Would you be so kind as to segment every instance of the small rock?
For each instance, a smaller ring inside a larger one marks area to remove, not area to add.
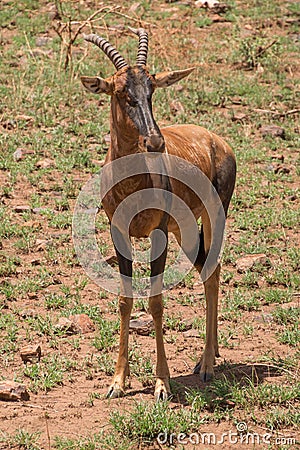
[[[23,159],[24,157],[24,150],[21,148],[17,148],[13,155],[13,157],[15,161],[19,161]]]
[[[41,349],[40,345],[26,345],[20,349],[20,354],[21,358],[24,363],[31,362],[31,363],[35,362],[39,362],[41,358]]]
[[[13,208],[13,209],[16,213],[20,213],[27,212],[31,211],[31,207],[28,205],[18,205]]]
[[[183,332],[184,330],[184,332],[189,330],[192,329],[193,325],[194,319],[184,319],[181,321],[180,328]]]
[[[46,57],[51,58],[52,52],[52,50],[42,50],[39,48],[35,48],[37,49],[32,49],[31,53],[29,55],[36,58],[41,58]]]
[[[225,401],[225,405],[229,408],[231,408],[229,409],[235,408],[236,404],[235,402],[227,399]]]
[[[58,322],[54,327],[56,331],[63,332],[67,334],[76,334],[79,332],[79,328],[77,326],[73,321],[68,318],[64,317],[60,317]]]
[[[36,311],[32,309],[28,308],[27,308],[23,310],[22,310],[20,314],[21,317],[24,318],[33,317],[37,317],[38,315]]]
[[[116,255],[111,255],[113,256],[110,256],[106,258],[105,259],[106,263],[113,267],[118,265],[118,260]]]
[[[260,314],[262,315],[255,316],[254,319],[256,322],[263,323],[272,323],[270,322],[274,321],[272,314]]]
[[[264,165],[264,170],[267,172],[274,172],[275,170],[275,168],[273,164],[269,164],[265,166]]]
[[[211,17],[212,22],[217,23],[226,22],[227,20],[226,18],[221,16],[218,14],[213,14]]]
[[[268,172],[272,172],[276,174],[289,174],[291,170],[290,168],[285,165],[281,164],[267,164],[269,165],[265,166],[265,170]]]
[[[281,161],[283,164],[284,160],[284,155],[282,154],[276,154],[272,155],[271,159],[272,157],[272,159]]]
[[[105,144],[110,144],[111,140],[111,138],[110,134],[106,134],[106,136],[105,134],[103,140]]]
[[[265,70],[261,63],[258,62],[257,66],[256,67],[256,71],[261,74],[264,73]]]
[[[274,169],[274,173],[277,174],[289,174],[291,169],[286,166],[278,164]]]
[[[198,0],[195,2],[195,6],[201,8],[207,8],[217,13],[222,13],[226,12],[229,8],[229,5],[228,5],[224,3],[220,3],[219,1],[215,0]]]
[[[269,126],[264,126],[260,128],[260,131],[263,137],[269,136],[278,137],[285,139],[285,131],[282,127],[275,125],[267,125]]]
[[[55,161],[49,158],[44,158],[46,159],[40,160],[36,163],[36,167],[44,169],[51,168],[55,167],[56,165]]]
[[[50,4],[50,6],[48,10],[48,16],[50,20],[61,20],[61,16],[57,8],[57,5],[55,4]]]
[[[101,167],[103,167],[105,163],[105,160],[101,160],[93,159],[91,161],[93,165]]]
[[[194,329],[189,329],[191,330],[184,331],[182,334],[184,337],[189,338],[189,337],[200,338],[199,331]]]
[[[16,128],[17,124],[15,120],[11,119],[8,120],[4,122],[2,122],[2,125],[4,129],[11,130],[15,128]]]
[[[244,113],[236,111],[235,110],[232,118],[232,121],[245,121],[243,120],[247,119],[247,115]]]
[[[49,242],[48,240],[42,239],[37,239],[35,242],[36,250],[39,251],[40,251],[46,248],[46,247]]]
[[[189,41],[193,47],[198,48],[199,46],[199,41],[197,39],[193,38],[192,38],[190,39],[189,40]],[[175,85],[178,86],[180,85]],[[181,84],[180,86],[182,87]]]
[[[239,273],[243,273],[247,271],[247,270],[251,270],[255,266],[259,264],[263,265],[264,266],[270,266],[270,262],[265,254],[253,254],[240,258],[236,261],[237,272],[238,271]]]
[[[31,220],[27,221],[22,224],[23,227],[30,228],[33,230],[33,229],[37,229],[41,228],[41,223],[37,221]]]
[[[30,264],[34,266],[37,266],[41,264],[41,259],[35,258],[30,260]]]
[[[71,315],[69,318],[76,326],[82,334],[90,333],[91,332],[95,331],[95,326],[93,322],[87,314],[74,314],[76,315]]]
[[[18,400],[26,401],[30,399],[30,397],[25,385],[12,381],[0,381],[0,400],[9,401],[20,401]]]
[[[42,214],[44,212],[48,211],[46,208],[38,207],[34,208],[33,208],[32,212],[35,214]]]
[[[182,92],[184,89],[185,88],[181,85],[176,85],[175,83],[174,88],[174,90],[178,92]]]
[[[53,39],[47,36],[41,36],[36,38],[36,46],[38,47],[42,47],[48,45],[52,40]]]
[[[137,334],[146,336],[150,334],[154,329],[154,325],[152,316],[148,315],[144,315],[137,319],[131,319],[129,325],[129,330],[136,332]]]
[[[219,1],[217,0],[198,0],[195,2],[195,6],[200,7],[202,7],[213,8],[219,4]]]

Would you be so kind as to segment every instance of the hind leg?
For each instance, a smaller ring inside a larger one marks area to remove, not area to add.
[[[217,330],[218,299],[220,268],[220,265],[218,265],[214,272],[207,281],[204,282],[206,302],[206,337],[205,348],[203,354],[194,368],[194,373],[200,373],[200,380],[206,382],[213,378],[214,374],[213,367],[215,363],[215,357],[219,357]]]
[[[219,290],[220,266],[217,262],[217,257],[212,262],[211,273],[207,276],[207,270],[203,274],[203,270],[211,246],[212,236],[210,221],[207,213],[203,210],[202,217],[202,224],[201,231],[199,235],[199,241],[189,248],[182,248],[193,263],[202,278],[204,284],[206,303],[206,339],[204,352],[195,367],[194,373],[200,373],[200,377],[202,381],[207,381],[213,377],[214,373],[213,367],[215,363],[215,357],[219,356],[217,333],[218,292]],[[174,233],[179,245],[182,245],[179,231]],[[198,253],[196,259],[193,259],[195,245],[198,247]]]
[[[206,211],[202,215],[202,225],[199,251],[195,266],[199,273],[200,273],[204,283],[206,303],[206,337],[205,348],[202,356],[194,369],[194,373],[200,373],[200,379],[203,381],[208,381],[213,377],[214,373],[213,367],[215,363],[215,357],[219,357],[218,339],[217,335],[218,305],[219,284],[220,276],[220,265],[217,261],[217,256],[212,262],[212,267],[208,268],[204,273],[203,268],[207,258],[207,256],[212,244],[212,230],[209,218]],[[223,234],[223,229],[219,231]]]

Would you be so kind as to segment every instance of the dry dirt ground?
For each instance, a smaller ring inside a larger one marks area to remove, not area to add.
[[[3,346],[13,343],[10,350],[6,348],[1,351],[0,372],[1,379],[22,381],[29,389],[30,399],[26,401],[0,401],[0,430],[3,441],[0,445],[1,450],[19,447],[3,437],[12,435],[20,428],[31,433],[40,432],[37,449],[54,449],[54,436],[75,439],[109,429],[109,416],[111,411],[127,412],[139,401],[152,402],[154,378],[147,373],[143,379],[132,376],[128,385],[126,398],[107,400],[105,395],[111,379],[111,366],[115,360],[118,348],[113,332],[113,341],[99,350],[94,345],[98,330],[84,334],[56,334],[49,330],[58,320],[64,307],[47,308],[45,299],[62,297],[75,312],[79,311],[79,304],[88,305],[86,309],[99,306],[98,314],[105,321],[117,321],[115,294],[104,294],[86,275],[74,256],[70,225],[61,228],[49,225],[51,217],[26,209],[35,195],[45,195],[58,203],[62,195],[58,187],[64,174],[57,165],[51,168],[51,162],[41,177],[44,187],[42,192],[33,179],[19,173],[10,192],[2,192],[1,204],[9,211],[11,223],[33,231],[34,241],[18,247],[19,237],[3,237],[1,241],[1,259],[7,263],[7,257],[19,259],[11,273],[2,271],[1,286],[19,286],[17,294],[10,296],[1,291],[1,314],[13,315],[17,328],[15,339],[6,338],[12,331],[9,321],[1,329],[1,341]],[[262,297],[259,306],[241,309],[241,315],[220,314],[218,327],[222,330],[221,355],[217,362],[216,376],[240,379],[247,375],[258,383],[283,384],[287,375],[269,361],[263,362],[264,355],[284,360],[294,354],[295,348],[278,341],[276,333],[283,330],[274,323],[272,313],[277,305],[266,303]],[[172,383],[175,393],[170,405],[174,409],[187,405],[183,391],[187,388],[205,389],[205,385],[192,372],[195,360],[203,350],[203,333],[195,329],[195,317],[204,318],[205,305],[202,285],[195,275],[167,293],[165,315],[171,319],[165,323],[165,341]],[[42,360],[56,355],[64,361],[62,381],[49,390],[34,386],[35,376],[26,377],[19,352],[20,348],[28,343],[41,345]],[[131,333],[131,346],[137,354],[135,364],[143,364],[150,359],[155,366],[155,339],[153,334],[143,336]],[[236,263],[227,258],[223,266],[223,273],[231,276],[222,278],[219,303],[235,292],[240,283],[245,283],[244,273],[238,273]],[[193,39],[204,41],[210,32],[224,34],[234,25],[211,12],[212,23],[204,28],[192,28]],[[223,417],[219,422],[214,419],[205,425],[205,431],[220,434],[234,428],[233,422]],[[235,212],[229,214],[227,242],[231,249],[238,241],[244,231],[235,226]],[[69,174],[78,189],[91,176],[88,172],[73,168]],[[21,30],[13,26],[1,28],[2,45],[7,46]],[[263,273],[269,268],[264,267],[249,288],[255,292],[269,288]],[[158,1],[153,7],[165,14],[173,7],[173,15],[177,15],[178,1],[171,5]],[[295,289],[283,308],[299,307],[299,292]],[[296,246],[298,241],[297,230],[286,228],[285,237]],[[108,230],[97,232],[103,242],[110,246],[106,256],[112,256]],[[10,183],[10,171],[3,168],[0,172],[1,187]],[[9,135],[15,132],[14,126],[10,128],[6,116],[1,123],[2,132]],[[282,431],[293,437],[298,437],[297,428],[291,426]],[[288,183],[290,192],[296,189],[298,183],[296,174]],[[23,134],[29,136],[36,124],[27,122]],[[236,197],[249,189],[247,185],[238,183]],[[273,25],[275,33],[286,35],[286,27]],[[66,208],[72,213],[76,199],[70,197]],[[35,280],[39,273],[39,286],[28,287],[29,280]],[[230,113],[220,105],[215,108],[226,117]],[[259,422],[251,424],[254,431],[262,432]],[[236,410],[236,416],[243,420],[244,410]],[[49,154],[39,154],[37,160],[45,161]],[[56,37],[54,30],[48,29],[47,37]],[[293,368],[293,375],[296,383],[299,368]],[[219,65],[211,63],[210,70],[220,70]],[[34,327],[33,322],[41,317],[44,321]],[[160,31],[153,27],[150,31],[154,37]],[[252,160],[248,168],[253,171],[257,167]],[[243,105],[239,104],[238,114],[244,113]],[[62,201],[58,213],[65,214]],[[100,365],[97,358],[101,354],[105,356]],[[140,300],[136,313],[143,310]],[[224,448],[230,449],[238,446],[227,444]],[[43,3],[43,11],[48,9],[49,4]],[[287,286],[279,285],[279,289],[286,290]],[[25,204],[25,210],[17,209]],[[32,158],[30,151],[25,157]],[[104,371],[106,357],[108,366]],[[258,407],[254,414],[260,415]],[[257,133],[253,139],[260,139]],[[246,30],[251,32],[250,24]]]

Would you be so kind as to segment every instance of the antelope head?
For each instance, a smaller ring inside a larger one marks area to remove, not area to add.
[[[139,147],[142,145],[144,151],[153,152],[163,152],[165,147],[164,139],[156,122],[153,116],[152,107],[152,96],[155,89],[172,85],[190,74],[195,69],[193,68],[183,70],[163,72],[153,75],[149,73],[146,66],[147,62],[148,46],[148,34],[143,28],[137,29],[129,29],[139,37],[139,44],[135,66],[130,66],[115,48],[106,40],[94,34],[84,35],[85,40],[94,44],[100,48],[108,57],[114,65],[117,71],[114,75],[108,78],[104,79],[100,77],[81,77],[81,81],[86,89],[95,94],[104,93],[110,95],[112,99],[111,126],[116,129],[116,134],[122,135],[136,142]]]

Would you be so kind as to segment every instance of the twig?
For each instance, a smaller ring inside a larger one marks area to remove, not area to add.
[[[261,113],[271,114],[276,117],[284,117],[289,115],[296,114],[300,112],[300,110],[299,108],[286,111],[287,112],[281,112],[268,110],[262,109],[256,108],[258,109],[253,109],[253,111]]]
[[[183,360],[183,362],[188,370],[192,369],[191,368],[185,360]]]
[[[64,70],[66,70],[70,62],[72,62],[72,47],[75,41],[82,30],[86,26],[92,22],[102,19],[102,18],[95,19],[96,16],[106,11],[104,15],[114,12],[114,13],[118,12],[115,10],[120,8],[120,6],[117,6],[109,8],[107,6],[103,6],[95,12],[84,21],[72,21],[70,17],[68,17],[68,21],[64,23],[60,21],[58,22],[58,26],[53,26],[54,31],[57,33],[60,38],[63,45],[66,49],[66,54],[64,66]],[[72,25],[79,25],[73,36],[72,35]],[[67,33],[67,38],[65,38],[64,33]]]
[[[300,112],[300,111],[299,107],[298,109],[295,109],[287,111],[282,113],[278,113],[278,116],[283,117],[289,115],[291,115],[296,114]]]
[[[131,21],[132,21],[136,22],[140,24],[141,23],[145,24],[149,26],[157,28],[157,25],[153,24],[154,23],[147,22],[137,18],[132,17],[123,13],[119,12],[116,11],[115,14],[128,19]]]
[[[71,17],[66,15],[63,10],[61,2],[57,0],[56,3],[62,17],[67,18],[67,22],[58,21],[58,24],[53,26],[54,31],[57,33],[62,43],[60,62],[60,64],[62,63],[63,53],[65,52],[64,70],[67,70],[68,66],[72,63],[72,47],[79,34],[80,34],[84,27],[89,26],[95,28],[105,29],[107,31],[111,30],[116,31],[116,29],[107,27],[104,20],[104,17],[109,14],[114,14],[140,24],[145,24],[149,26],[157,27],[149,22],[141,21],[141,19],[132,17],[119,11],[122,7],[118,5],[111,7],[101,5],[101,7],[84,21],[71,20]],[[98,26],[94,23],[98,21],[103,21],[104,26]],[[77,26],[77,29],[72,33],[72,28]],[[102,13],[102,17],[95,17]]]
[[[27,34],[24,31],[24,35],[26,42],[26,43],[28,47],[29,52],[32,58],[36,61],[36,59],[33,52],[32,51],[31,46],[30,48],[30,44],[28,40]]]
[[[48,449],[51,450],[51,444],[50,435],[48,423],[48,417],[46,411],[44,415],[45,419],[46,427],[46,431],[48,442]]]
[[[74,42],[83,28],[92,21],[93,18],[101,12],[108,8],[107,7],[103,7],[94,13],[85,21],[81,24],[75,33],[73,38],[72,43],[74,43]],[[116,12],[115,9],[121,8],[118,6],[108,9],[110,10],[105,13],[107,14],[113,12],[117,13]]]
[[[277,39],[273,41],[264,47],[259,50],[256,54],[256,58],[260,57],[263,53],[264,53],[271,47],[279,41]]]
[[[263,113],[270,114],[275,115],[273,114],[278,114],[278,112],[276,112],[269,110],[262,109],[258,108],[254,108],[253,110],[254,112]]]

